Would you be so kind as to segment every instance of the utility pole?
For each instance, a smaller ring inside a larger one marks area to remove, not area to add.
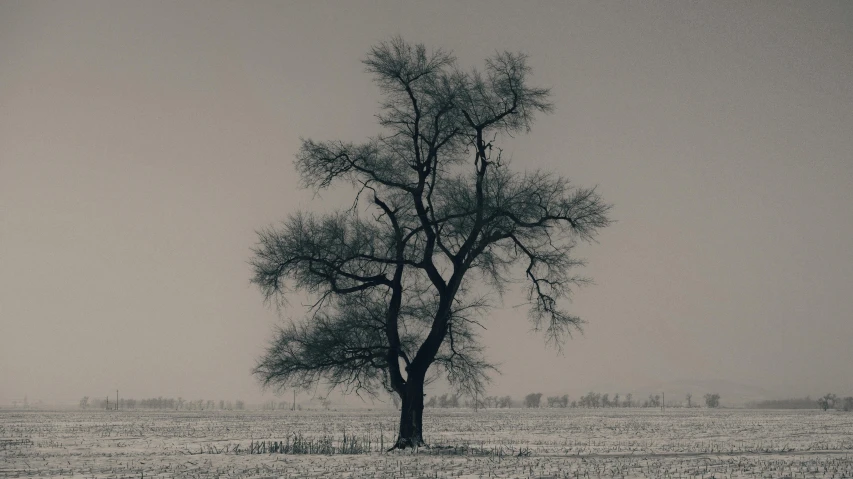
[[[665,392],[662,392],[662,399],[661,410],[664,411],[665,411]]]
[[[119,403],[118,394],[119,392],[117,388],[116,393],[116,402],[115,407],[117,412],[119,408]]]

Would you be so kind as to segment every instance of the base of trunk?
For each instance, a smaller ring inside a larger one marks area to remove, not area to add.
[[[392,448],[388,449],[387,453],[388,452],[398,449],[402,450],[405,449],[410,448],[414,449],[422,447],[430,447],[423,441],[422,437],[419,436],[414,438],[410,437],[406,438],[402,437],[398,438],[396,442]]]
[[[425,446],[422,433],[423,429],[422,422],[424,403],[423,399],[424,397],[423,391],[424,375],[409,371],[409,377],[404,390],[398,392],[401,400],[401,404],[400,419],[398,437],[394,445],[390,450],[399,449],[416,448]]]

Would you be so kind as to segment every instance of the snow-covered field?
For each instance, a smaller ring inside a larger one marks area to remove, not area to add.
[[[397,419],[394,411],[200,412],[92,411],[78,412],[0,411],[0,477],[93,477],[97,478],[192,477],[198,478],[301,477],[401,478],[406,477],[670,477],[674,478],[771,477],[853,477],[853,414],[837,412],[680,409],[657,410],[629,409],[448,410],[426,409],[425,436],[432,447],[415,452],[383,452],[393,442]]]

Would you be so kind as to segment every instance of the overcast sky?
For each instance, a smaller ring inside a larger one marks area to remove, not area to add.
[[[476,67],[497,50],[520,50],[530,54],[535,84],[551,87],[557,111],[539,120],[530,134],[502,141],[516,168],[554,170],[585,186],[597,185],[618,223],[602,231],[598,243],[579,248],[597,285],[577,290],[570,310],[588,321],[585,333],[568,342],[562,355],[545,348],[511,298],[487,317],[489,358],[503,364],[490,392],[517,396],[533,390],[579,392],[598,388],[622,392],[656,382],[727,380],[792,395],[853,392],[853,38],[853,2],[462,2],[83,2],[2,1],[0,15],[0,404],[22,399],[67,402],[120,389],[123,396],[261,400],[263,396],[250,371],[280,318],[250,283],[249,259],[257,230],[299,210],[343,206],[347,198],[333,193],[318,199],[298,189],[292,161],[301,138],[358,140],[376,133],[378,91],[360,62],[371,46],[398,33],[410,41],[453,50],[463,65]]]

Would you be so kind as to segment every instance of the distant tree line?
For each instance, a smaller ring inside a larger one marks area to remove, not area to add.
[[[512,407],[512,399],[509,395],[500,397],[496,396],[489,396],[485,397],[482,407],[491,408],[508,408]]]
[[[626,395],[592,392],[571,400],[568,395],[543,397],[542,393],[528,393],[521,401],[516,402],[509,396],[487,396],[472,400],[462,401],[458,395],[448,394],[430,397],[425,403],[425,407],[440,408],[476,407],[481,408],[509,408],[513,407],[536,408],[628,408],[632,407],[655,408],[663,406],[663,395],[651,394],[646,399],[636,400],[630,392]],[[853,397],[840,398],[830,393],[816,399],[810,397],[757,401],[746,404],[748,408],[765,409],[813,409],[853,411]],[[667,400],[665,407],[700,407],[691,394],[686,394],[683,399]],[[708,393],[703,396],[705,408],[720,408],[721,396],[717,393]]]
[[[621,408],[638,407],[655,408],[663,406],[663,399],[661,394],[650,395],[644,400],[635,400],[633,394],[629,393],[625,395],[593,392],[592,391],[572,401],[567,393],[561,396],[550,396],[543,398],[543,394],[538,392],[528,394],[519,402],[514,402],[510,396],[486,396],[471,400],[461,401],[459,395],[449,394],[444,394],[440,396],[431,396],[425,403],[425,407],[440,408],[474,407],[479,408],[507,408],[514,407],[537,408],[545,407],[550,408]],[[693,401],[692,394],[687,394],[683,400],[667,401],[666,407],[699,407]],[[709,393],[704,396],[705,406],[709,408],[716,408],[720,406],[720,395],[716,393]]]
[[[446,393],[438,397],[434,396],[432,397],[425,403],[425,407],[453,408],[456,408],[460,406],[460,399],[459,395],[455,394],[448,394]]]
[[[168,398],[158,397],[156,398],[148,398],[139,400],[131,398],[120,398],[118,401],[118,409],[161,409],[184,410],[241,410],[245,409],[245,404],[243,400],[230,401],[220,400],[217,402],[213,400],[205,400],[201,399],[189,401],[180,397],[176,398]],[[103,398],[91,398],[85,395],[79,402],[80,409],[115,409],[116,405],[115,400],[106,396]]]
[[[554,408],[578,407],[583,408],[623,408],[636,407],[655,408],[663,406],[663,400],[660,394],[650,395],[644,400],[635,400],[632,393],[625,394],[623,398],[618,392],[612,396],[608,393],[600,393],[591,391],[575,400],[570,401],[568,395],[547,397],[547,407]],[[530,408],[542,407],[541,399],[542,393],[535,393],[526,395],[523,406]],[[669,407],[694,407],[691,394],[686,394],[684,402],[678,401],[670,401],[665,405]],[[715,408],[720,406],[720,394],[713,393],[705,395],[706,407]]]
[[[271,411],[276,410],[291,410],[295,407],[292,402],[284,401],[278,401],[278,402],[270,400],[265,403],[261,404],[261,410]],[[327,400],[324,400],[324,404],[325,404]]]
[[[425,402],[423,406],[433,408],[456,408],[460,407],[473,408],[508,408],[513,407],[513,402],[511,396],[490,396],[471,398],[463,401],[458,394],[448,394],[446,393],[439,396],[430,396]]]
[[[748,403],[746,407],[757,409],[816,409],[819,407],[817,401],[809,396],[802,398],[795,398],[779,399],[758,401]]]
[[[821,409],[825,411],[831,409],[840,410],[848,412],[853,411],[853,397],[838,398],[834,393],[829,393],[815,400],[809,396],[802,398],[793,398],[758,401],[747,404],[749,408],[763,409]]]

